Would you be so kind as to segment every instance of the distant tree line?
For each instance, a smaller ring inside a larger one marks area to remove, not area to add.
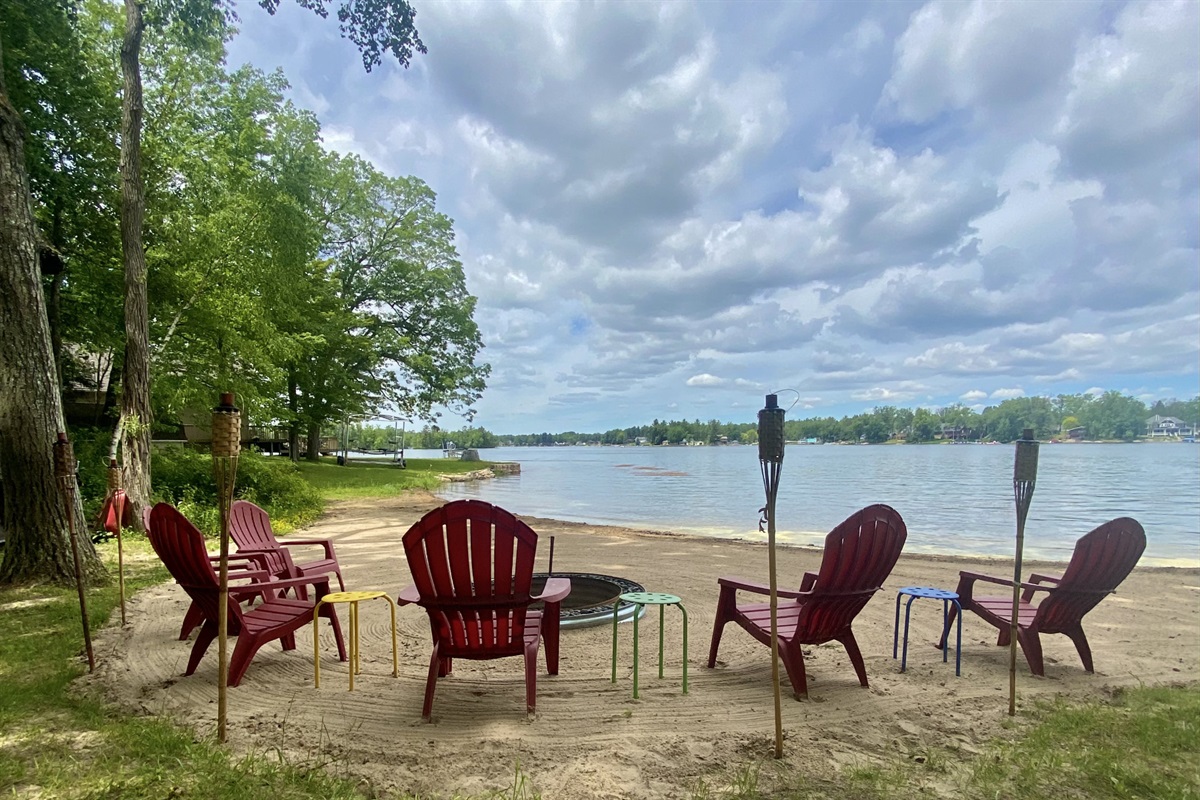
[[[1200,419],[1200,395],[1190,400],[1160,400],[1149,406],[1136,398],[1113,391],[1102,393],[1013,398],[978,412],[959,403],[933,410],[881,406],[855,416],[790,419],[785,422],[785,435],[789,441],[852,442],[882,443],[896,439],[919,444],[943,439],[1010,442],[1020,437],[1024,428],[1031,428],[1038,439],[1065,437],[1071,430],[1083,428],[1083,439],[1132,441],[1147,433],[1146,420],[1155,415],[1180,418],[1191,429]],[[484,448],[498,446],[544,446],[585,444],[630,445],[757,443],[757,424],[694,420],[662,421],[655,419],[649,424],[599,432],[566,432],[498,435],[476,426],[450,432],[429,426],[405,434],[406,447],[440,449],[452,442],[456,448]],[[351,447],[390,450],[395,436],[392,428],[358,424],[351,429]]]

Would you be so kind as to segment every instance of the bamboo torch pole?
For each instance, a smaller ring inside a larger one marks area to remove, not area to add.
[[[774,757],[780,759],[783,755],[782,717],[778,644],[778,598],[775,537],[776,533],[775,511],[777,494],[784,452],[784,410],[778,407],[777,395],[769,394],[766,398],[766,407],[758,412],[759,457],[767,503],[763,510],[767,526],[769,569],[772,679],[774,693],[775,739]]]
[[[213,472],[217,490],[220,531],[218,614],[218,741],[226,742],[226,727],[228,664],[227,654],[228,622],[228,584],[229,518],[240,446],[240,411],[233,405],[234,393],[223,393],[220,397],[220,404],[212,411],[212,456]]]
[[[110,459],[108,474],[108,488],[112,511],[115,522],[115,535],[117,540],[118,556],[118,576],[120,613],[122,626],[127,624],[126,616],[125,589],[123,566],[123,546],[122,529],[124,521],[123,517],[126,504],[126,497],[124,491],[121,487],[121,474],[116,459]]]
[[[1016,708],[1016,675],[1022,566],[1025,524],[1036,482],[1039,443],[1033,437],[1033,429],[1025,429],[1022,438],[1016,444],[1013,479],[1013,486],[1017,516],[1016,539],[1009,655],[1009,715],[1014,717]]]
[[[84,577],[76,534],[75,496],[76,488],[76,463],[72,447],[65,432],[58,432],[54,453],[55,472],[59,483],[64,509],[68,524],[68,530],[72,552],[85,646],[90,672],[94,671],[95,663],[86,600]]]

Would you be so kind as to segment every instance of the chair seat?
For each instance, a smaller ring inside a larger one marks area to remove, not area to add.
[[[980,612],[993,616],[1003,623],[1011,625],[1012,617],[1012,597],[978,597],[973,599]],[[1026,628],[1033,624],[1037,614],[1037,607],[1021,599],[1019,603],[1019,625]]]

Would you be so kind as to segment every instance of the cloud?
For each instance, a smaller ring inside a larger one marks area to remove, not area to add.
[[[1154,386],[1149,395],[1190,397],[1200,392],[1200,85],[1200,5],[1190,1],[1145,3],[930,2],[917,5],[508,2],[463,4],[431,0],[420,7],[419,28],[430,51],[405,72],[390,63],[365,76],[355,49],[329,25],[291,3],[273,17],[247,9],[229,63],[283,64],[297,102],[321,115],[326,147],[360,154],[391,174],[418,174],[438,193],[439,208],[450,215],[492,373],[475,422],[498,432],[608,429],[673,415],[752,419],[765,389],[797,388],[812,413],[853,414],[879,404],[938,406],[1003,398],[980,387],[1034,394],[1074,393],[1098,386]]]
[[[1025,391],[1019,387],[1003,388],[995,390],[989,395],[989,399],[998,400],[1004,400],[1017,398],[1025,396]]]

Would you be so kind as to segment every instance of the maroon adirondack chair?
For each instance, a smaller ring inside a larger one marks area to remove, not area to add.
[[[339,563],[331,541],[327,539],[289,539],[281,542],[274,536],[267,512],[255,504],[245,500],[235,500],[230,511],[230,536],[236,544],[240,555],[262,554],[266,561],[266,568],[275,576],[281,578],[298,578],[332,574],[336,576],[341,591],[345,590]],[[324,558],[318,560],[296,563],[288,548],[301,546],[318,546],[323,548]],[[297,593],[303,600],[305,590],[304,586],[298,586]]]
[[[403,544],[414,583],[399,593],[399,604],[417,604],[426,610],[430,621],[433,644],[422,715],[429,720],[437,679],[451,673],[453,658],[486,659],[524,655],[527,710],[533,714],[536,703],[536,662],[540,639],[545,636],[547,669],[552,676],[558,673],[560,605],[570,591],[570,579],[548,578],[541,595],[530,596],[538,534],[506,510],[482,501],[459,499],[428,512],[403,535]],[[543,611],[530,610],[530,604],[543,600]]]
[[[805,572],[799,590],[778,589],[778,628],[779,652],[797,699],[807,698],[807,685],[802,646],[837,641],[843,644],[863,687],[868,686],[865,664],[851,628],[854,618],[881,587],[895,565],[906,539],[906,526],[898,512],[886,505],[872,505],[857,512],[841,523],[826,537],[822,564],[818,573]],[[737,604],[738,590],[769,595],[769,586],[733,578],[719,578],[720,592],[707,667],[715,667],[723,629],[727,622],[736,622],[758,641],[770,647],[771,628],[769,603]]]
[[[1124,580],[1137,563],[1145,548],[1146,540],[1142,526],[1135,519],[1124,517],[1106,522],[1078,540],[1071,559],[1061,577],[1033,573],[1022,586],[1018,617],[1018,642],[1034,675],[1045,676],[1040,634],[1063,633],[1074,642],[1086,672],[1094,672],[1091,651],[1082,627],[1082,618]],[[957,588],[963,612],[972,611],[999,630],[997,645],[1008,646],[1011,640],[1012,610],[1012,580],[963,571]],[[974,585],[978,580],[1008,587],[1009,595],[996,597],[975,597]],[[957,613],[952,609],[942,637],[943,642]],[[1047,597],[1035,606],[1032,602],[1035,592],[1047,592]]]
[[[295,649],[294,631],[312,623],[315,601],[283,598],[277,592],[303,584],[313,585],[317,599],[329,592],[328,576],[314,576],[229,587],[227,634],[238,638],[229,663],[228,686],[238,686],[256,652],[267,642],[280,640],[285,651]],[[206,550],[203,535],[175,507],[161,502],[150,511],[147,529],[151,544],[175,579],[185,590],[203,615],[203,622],[192,649],[185,675],[192,675],[218,632],[218,577]],[[318,613],[329,620],[333,628],[340,660],[347,659],[339,622],[332,604],[324,604]],[[237,600],[248,595],[259,595],[263,602],[245,610]]]

